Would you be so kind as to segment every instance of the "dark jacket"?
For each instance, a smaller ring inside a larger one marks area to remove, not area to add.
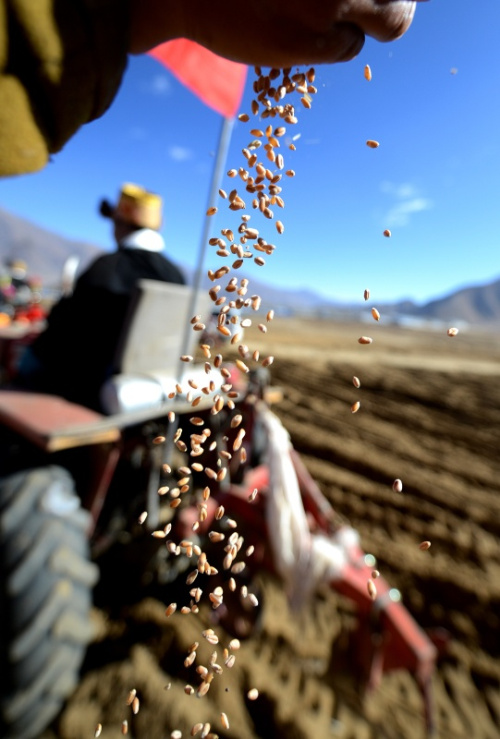
[[[79,278],[72,294],[60,300],[53,308],[49,316],[47,328],[35,341],[31,348],[31,352],[40,371],[30,378],[25,378],[24,384],[40,391],[58,394],[69,400],[99,410],[99,393],[103,383],[114,371],[113,362],[132,293],[138,279],[144,278],[185,285],[184,277],[178,268],[160,253],[130,248],[119,248],[116,252],[99,257]]]

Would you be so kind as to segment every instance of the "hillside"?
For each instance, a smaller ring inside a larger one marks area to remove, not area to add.
[[[80,269],[102,252],[101,248],[89,243],[71,240],[49,231],[0,208],[0,260],[4,262],[15,257],[27,262],[30,274],[39,276],[47,287],[59,286],[63,266],[70,256],[76,256],[80,261]],[[420,306],[408,300],[378,307],[386,320],[397,323],[426,323],[439,322],[480,325],[486,325],[491,329],[500,328],[500,279],[488,284],[467,287]],[[252,291],[260,294],[264,302],[283,315],[313,315],[341,320],[360,319],[366,310],[366,305],[341,305],[333,299],[329,301],[308,288],[300,289],[283,289],[252,278]],[[194,269],[190,266],[180,264],[188,279],[192,279]],[[210,283],[205,277],[203,288]]]

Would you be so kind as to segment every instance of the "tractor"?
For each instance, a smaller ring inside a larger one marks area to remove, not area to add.
[[[281,577],[293,598],[305,599],[304,582],[311,591],[317,581],[325,581],[356,603],[360,621],[356,639],[358,661],[369,687],[375,687],[384,671],[403,667],[414,673],[425,697],[429,734],[433,726],[430,685],[437,650],[401,604],[399,593],[379,577],[373,587],[374,558],[362,551],[356,531],[340,522],[291,445],[287,434],[270,407],[275,394],[266,371],[246,372],[218,356],[207,343],[201,356],[192,331],[186,344],[191,304],[190,288],[145,280],[139,283],[119,349],[119,372],[106,383],[101,397],[107,414],[100,414],[55,396],[10,389],[0,390],[1,477],[0,482],[0,613],[2,638],[0,646],[0,726],[5,739],[35,739],[57,715],[78,683],[82,663],[93,635],[90,615],[102,557],[117,542],[127,547],[141,541],[140,567],[167,583],[183,569],[187,544],[180,556],[180,542],[196,541],[203,550],[214,524],[223,515],[240,521],[247,541],[261,549],[255,567],[267,567]]]

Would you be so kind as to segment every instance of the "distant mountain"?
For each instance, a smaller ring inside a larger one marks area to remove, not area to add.
[[[4,264],[13,258],[21,259],[27,263],[29,275],[40,277],[44,285],[51,288],[57,287],[60,283],[63,267],[67,259],[71,256],[77,256],[82,266],[86,265],[103,250],[98,247],[88,243],[70,240],[40,227],[22,218],[0,209],[0,261]]]
[[[22,218],[0,209],[0,261],[4,263],[13,258],[23,259],[27,263],[29,274],[39,276],[47,287],[57,288],[60,284],[64,264],[69,257],[78,257],[80,269],[84,267],[104,250],[92,244],[71,240],[42,228]],[[500,328],[500,278],[492,283],[464,288],[420,306],[409,300],[378,306],[386,318],[395,322],[435,322],[481,324]],[[252,294],[256,293],[260,295],[265,306],[272,307],[281,314],[304,314],[334,318],[338,320],[361,318],[366,312],[366,305],[348,305],[328,300],[309,289],[282,289],[252,278],[250,288]],[[180,265],[189,281],[193,279],[194,270],[188,266]],[[205,276],[202,283],[204,289],[212,283]]]

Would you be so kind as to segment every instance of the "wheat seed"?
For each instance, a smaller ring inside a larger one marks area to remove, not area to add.
[[[375,600],[377,596],[377,590],[375,584],[372,579],[368,579],[367,584],[367,588],[369,596],[372,600]]]

